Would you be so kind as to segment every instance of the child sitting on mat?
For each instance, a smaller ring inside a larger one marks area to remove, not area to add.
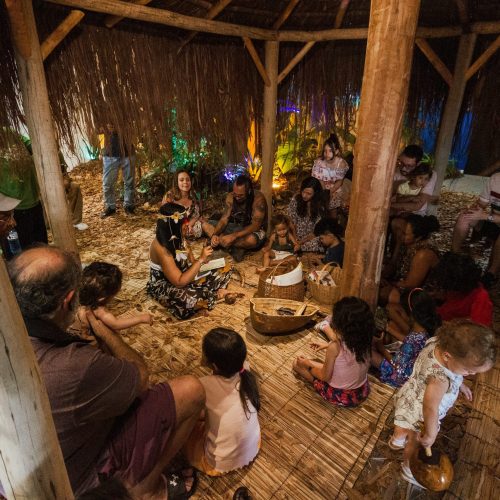
[[[463,377],[487,371],[493,367],[495,362],[497,346],[494,332],[488,328],[468,320],[454,320],[446,323],[437,330],[435,337],[429,339],[417,359],[412,373],[407,382],[400,388],[395,397],[395,415],[394,420],[395,428],[389,444],[392,449],[404,449],[402,469],[402,477],[410,483],[418,485],[409,468],[409,461],[419,442],[424,447],[431,447],[434,443],[438,433],[441,421],[455,402],[460,391],[469,401],[473,399],[471,389],[463,383]]]
[[[256,379],[245,364],[247,350],[243,338],[233,330],[221,327],[210,330],[204,337],[202,343],[202,363],[210,368],[214,374],[200,378],[206,393],[206,407],[203,420],[194,429],[184,449],[186,457],[191,465],[207,475],[218,476],[246,466],[254,460],[260,448],[261,435],[258,414],[260,407],[260,397]]]
[[[284,261],[286,259],[293,258],[294,254],[300,250],[300,246],[291,229],[291,223],[289,217],[283,214],[276,214],[271,220],[271,226],[272,230],[267,244],[263,249],[263,267],[258,268],[257,271],[259,273],[263,271],[273,263]]]
[[[343,230],[336,220],[331,218],[323,218],[314,226],[314,235],[319,237],[321,244],[326,250],[325,256],[322,260],[323,263],[335,263],[342,267],[344,255],[344,242],[341,238]]]
[[[415,288],[406,292],[401,297],[401,303],[409,317],[410,329],[398,351],[393,355],[387,350],[383,343],[383,337],[374,339],[371,362],[374,367],[379,369],[381,381],[394,387],[401,387],[411,375],[415,361],[429,337],[433,336],[436,330],[441,324],[441,319],[437,313],[435,302],[422,288]]]
[[[145,313],[129,317],[117,318],[105,307],[120,290],[122,285],[122,274],[119,268],[115,265],[104,262],[93,262],[84,268],[82,274],[82,282],[80,286],[79,296],[80,304],[72,330],[79,331],[84,336],[88,333],[90,327],[86,317],[86,313],[87,309],[91,309],[96,317],[111,329],[116,331],[128,328],[143,323],[152,325],[153,321],[153,317],[150,313]]]
[[[369,389],[367,374],[370,363],[370,356],[372,339],[375,331],[375,327],[373,315],[367,303],[358,297],[346,297],[334,304],[333,309],[331,324],[321,330],[330,338],[330,343],[320,342],[314,342],[310,345],[316,350],[326,350],[325,362],[321,363],[301,356],[297,358],[293,365],[294,371],[313,384],[316,391],[327,401],[335,405],[347,407],[353,407],[358,405],[368,397]]]

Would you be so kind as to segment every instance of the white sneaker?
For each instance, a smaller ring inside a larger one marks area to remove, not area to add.
[[[88,225],[82,222],[80,223],[74,225],[74,226],[77,230],[82,231],[88,229]]]

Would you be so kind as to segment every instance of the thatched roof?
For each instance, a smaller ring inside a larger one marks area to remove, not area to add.
[[[263,83],[240,38],[200,33],[178,52],[181,43],[188,34],[185,30],[162,25],[124,19],[111,29],[104,25],[105,14],[86,12],[85,17],[46,60],[45,65],[50,99],[60,140],[73,145],[76,124],[80,125],[85,135],[92,138],[106,122],[113,122],[130,141],[141,139],[154,148],[160,143],[168,147],[170,134],[174,129],[188,139],[198,142],[204,136],[215,149],[224,144],[228,157],[239,158],[244,151],[251,119],[261,117]],[[301,131],[312,125],[326,131],[337,125],[346,132],[352,124],[355,102],[352,98],[360,94],[366,40],[337,40],[328,42],[318,42],[279,87],[279,98],[301,110],[297,122]],[[499,102],[498,81],[500,58],[497,53],[468,83],[463,110],[472,108],[476,114],[470,155],[478,159],[477,150],[487,148],[492,155],[500,156],[498,117]],[[449,88],[420,51],[415,49],[407,112],[409,130],[416,134],[424,114],[439,112]],[[16,95],[17,80],[4,7],[2,0],[0,28],[0,123],[15,123],[22,115]],[[270,29],[290,0],[233,0],[217,17],[218,21]],[[332,28],[341,0],[301,0],[280,29],[318,31]],[[460,26],[460,19],[455,0],[422,0],[419,23],[421,27]],[[70,8],[35,0],[35,12],[41,41],[46,38],[69,12]],[[202,18],[215,1],[199,0],[153,0],[148,6]],[[468,2],[470,22],[499,20],[500,0],[472,0]],[[342,28],[359,28],[368,26],[370,1],[352,0],[342,23]],[[458,41],[457,37],[430,40],[431,45],[452,72]],[[304,43],[282,42],[280,46],[280,70],[297,52]],[[473,60],[478,57],[497,35],[480,35]],[[256,40],[255,45],[263,61],[263,43]],[[479,160],[489,162],[492,157]]]

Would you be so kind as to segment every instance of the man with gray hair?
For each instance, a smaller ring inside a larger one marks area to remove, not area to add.
[[[190,492],[195,485],[193,474],[185,471],[166,478],[162,475],[172,459],[186,441],[199,417],[205,398],[203,387],[195,377],[189,376],[178,377],[166,383],[150,386],[148,369],[141,356],[124,342],[120,336],[108,328],[89,311],[87,317],[98,345],[66,332],[73,322],[78,305],[78,289],[81,276],[80,264],[72,255],[55,247],[41,246],[24,251],[9,262],[9,274],[41,371],[48,393],[55,425],[71,484],[76,495],[97,485],[107,478],[116,477],[126,483],[134,497],[164,494],[166,487],[169,498]]]

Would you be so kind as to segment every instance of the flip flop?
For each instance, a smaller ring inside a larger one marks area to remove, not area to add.
[[[195,469],[193,469],[193,475],[187,478],[183,476],[182,471],[173,471],[167,474],[162,475],[165,483],[169,500],[187,500],[195,493],[198,483],[197,473]],[[186,490],[186,480],[191,478],[192,476],[193,482],[189,491]]]

